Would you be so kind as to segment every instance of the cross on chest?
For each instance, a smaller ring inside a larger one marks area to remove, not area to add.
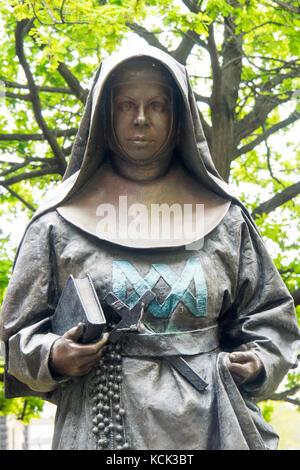
[[[132,308],[127,307],[113,292],[109,292],[104,299],[104,300],[121,318],[118,324],[111,330],[109,340],[114,344],[118,341],[123,331],[134,331],[138,330],[139,323],[141,320],[144,308],[148,306],[155,297],[154,293],[148,290],[139,299]]]

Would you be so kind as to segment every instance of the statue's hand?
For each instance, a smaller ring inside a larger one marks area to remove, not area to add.
[[[109,334],[106,332],[98,342],[89,344],[81,344],[77,342],[83,331],[83,324],[79,324],[65,333],[62,337],[55,341],[52,346],[49,363],[51,371],[57,374],[71,376],[82,376],[88,373],[97,362],[102,355],[104,346],[108,340]]]
[[[230,371],[236,383],[240,385],[241,384],[254,381],[263,371],[263,365],[261,360],[256,354],[251,351],[247,351],[243,352],[241,351],[237,351],[229,354],[228,368]]]

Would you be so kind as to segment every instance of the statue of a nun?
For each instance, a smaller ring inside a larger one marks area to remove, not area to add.
[[[53,449],[143,449],[216,450],[277,449],[278,436],[262,417],[256,402],[270,396],[296,361],[300,338],[292,299],[278,273],[249,214],[218,174],[213,164],[201,126],[192,90],[185,68],[168,55],[154,48],[145,48],[141,53],[116,53],[103,61],[95,77],[64,180],[49,195],[31,220],[20,245],[2,309],[1,338],[6,344],[6,364],[5,383],[6,397],[37,395],[57,405]],[[52,331],[51,318],[69,276],[84,278],[89,273],[110,327],[97,341],[84,344],[80,340],[84,327],[80,322],[61,336]],[[107,300],[110,295],[122,309],[121,316]],[[118,341],[109,341],[114,327],[119,333]]]

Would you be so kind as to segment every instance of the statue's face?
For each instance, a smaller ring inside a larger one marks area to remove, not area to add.
[[[170,134],[172,123],[172,115],[171,90],[160,83],[152,81],[136,80],[137,81],[120,84],[114,88],[113,99],[113,126],[117,142],[125,157],[135,164],[146,164],[159,159],[159,153],[166,143]]]

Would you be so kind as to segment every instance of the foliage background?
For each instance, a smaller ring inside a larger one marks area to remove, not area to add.
[[[300,1],[206,0],[80,0],[25,0],[21,1],[7,0],[0,4],[0,95],[0,218],[0,303],[11,273],[12,260],[23,230],[45,191],[60,180],[65,170],[93,74],[101,60],[116,49],[146,42],[170,53],[188,68],[199,107],[199,113],[214,161],[221,175],[232,185],[255,219],[276,265],[294,298],[298,316],[300,299],[299,278],[299,172],[300,62]],[[260,404],[267,419],[271,419],[273,403],[277,400],[291,402],[295,413],[299,406],[300,373],[296,369],[291,371],[271,401]],[[36,398],[5,400],[0,383],[0,409],[2,414],[15,413],[18,418],[27,420],[40,411],[43,403]]]

